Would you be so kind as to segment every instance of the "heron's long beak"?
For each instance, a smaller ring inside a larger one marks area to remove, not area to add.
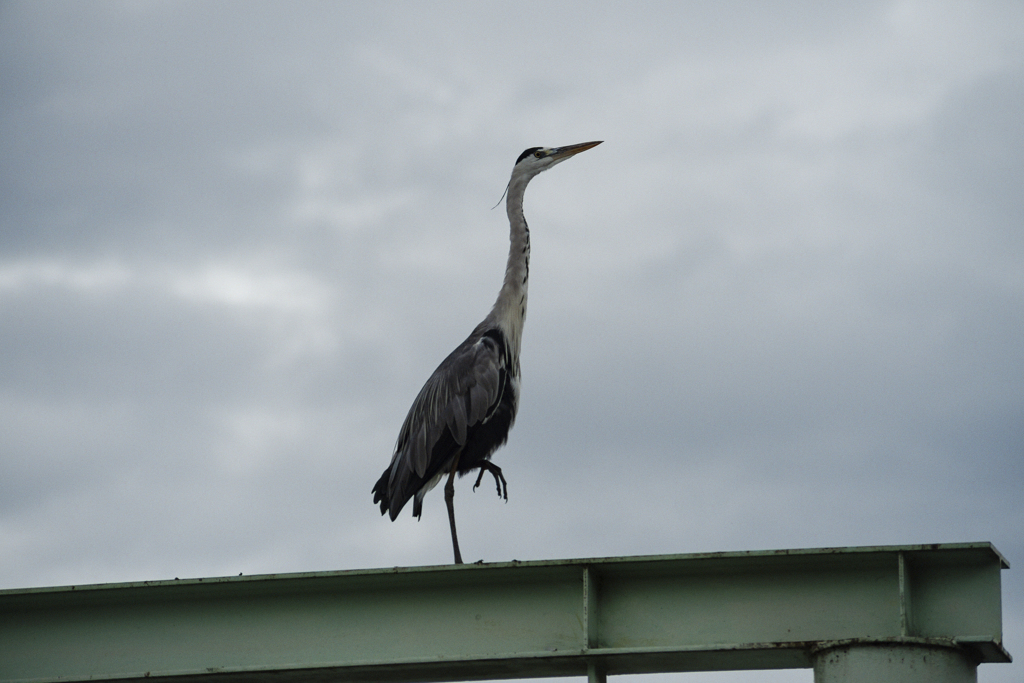
[[[574,155],[592,148],[602,143],[604,141],[594,141],[555,148],[550,152],[549,156],[556,161],[562,161]]]

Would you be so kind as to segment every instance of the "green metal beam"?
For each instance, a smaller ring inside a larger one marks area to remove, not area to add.
[[[32,683],[173,678],[175,683],[205,680],[229,683],[353,680],[399,682],[587,675],[595,682],[614,674],[812,667],[817,652],[854,643],[879,642],[959,649],[980,662],[1010,661],[1002,646],[1000,572],[1009,565],[990,543],[868,547],[500,563],[145,582],[0,591],[0,683]]]

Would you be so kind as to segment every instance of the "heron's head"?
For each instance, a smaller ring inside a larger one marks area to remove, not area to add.
[[[513,176],[524,176],[528,179],[579,153],[597,146],[603,141],[595,141],[553,148],[536,147],[527,149],[517,159],[513,172]]]

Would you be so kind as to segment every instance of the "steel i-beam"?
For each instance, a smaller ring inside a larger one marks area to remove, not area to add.
[[[1000,572],[1009,565],[989,543],[791,550],[525,562],[162,581],[0,591],[0,683],[166,680],[170,683],[345,680],[390,682],[585,676],[597,683],[615,674],[813,667],[818,683],[911,680],[899,677],[873,678],[892,654],[934,662],[944,671],[973,671],[977,663],[1010,661],[1002,646]],[[950,683],[972,680],[946,677]]]

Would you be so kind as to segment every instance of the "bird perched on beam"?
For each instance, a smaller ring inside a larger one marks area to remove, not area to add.
[[[506,209],[510,225],[510,248],[503,284],[489,314],[457,348],[438,366],[417,395],[401,428],[390,464],[373,487],[374,501],[394,521],[409,499],[413,499],[413,515],[420,519],[424,495],[446,476],[445,494],[456,564],[462,564],[454,515],[454,477],[479,469],[474,491],[486,471],[494,477],[499,496],[507,500],[507,484],[500,468],[489,460],[496,449],[505,443],[518,411],[521,337],[526,312],[530,247],[529,231],[522,208],[525,189],[534,176],[581,152],[599,145],[600,141],[553,148],[531,147],[518,156],[507,189]]]

